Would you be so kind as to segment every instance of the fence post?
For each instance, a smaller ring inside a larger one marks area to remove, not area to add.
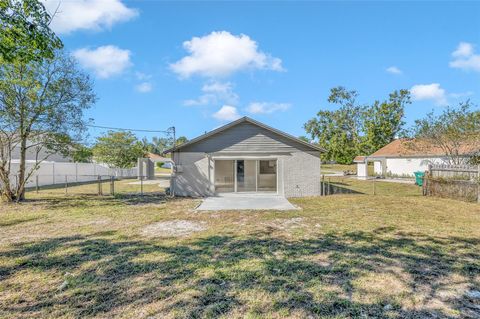
[[[113,176],[111,176],[110,187],[110,192],[113,197],[115,193],[114,190],[114,183],[115,177]]]
[[[477,202],[480,203],[480,165],[478,165],[477,176]]]
[[[55,162],[52,162],[52,184],[55,185]]]
[[[36,190],[37,195],[39,192],[39,177],[40,176],[36,175],[36,188],[35,186]]]
[[[375,186],[376,182],[376,180],[374,177],[373,181],[372,185],[373,183],[373,195],[376,195],[376,184]]]
[[[322,191],[322,196],[326,196],[325,191],[325,175],[322,174],[322,179],[321,183]]]
[[[102,190],[101,177],[99,174],[97,178],[98,182],[98,195],[102,195]]]
[[[68,177],[69,176],[65,175],[65,194],[68,194]]]
[[[428,177],[427,179],[428,172],[426,171],[424,171],[424,176],[422,178],[422,195],[425,196],[426,196],[427,192],[427,183]]]
[[[143,176],[140,176],[140,180],[141,190],[141,194],[143,197]]]
[[[330,191],[330,187],[331,189],[330,182],[330,177],[328,177],[328,191],[327,191],[329,196],[330,194],[331,196]]]

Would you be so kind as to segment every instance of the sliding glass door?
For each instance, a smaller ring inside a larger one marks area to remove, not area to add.
[[[214,170],[215,178],[215,189],[217,193],[234,192],[277,192],[277,160],[251,160],[239,159],[237,160],[215,160]]]

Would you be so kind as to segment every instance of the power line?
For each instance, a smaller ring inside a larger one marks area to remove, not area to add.
[[[171,131],[175,129],[172,127],[166,130],[157,130],[137,129],[125,128],[111,127],[95,125],[92,125],[88,124],[85,126],[90,127],[97,128],[114,130],[127,131],[147,132],[152,133],[164,133],[168,134],[173,132]]]

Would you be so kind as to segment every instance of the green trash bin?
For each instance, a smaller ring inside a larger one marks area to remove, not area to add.
[[[417,171],[418,172],[414,172],[415,178],[415,184],[419,186],[423,186],[423,178],[425,174],[425,172]]]

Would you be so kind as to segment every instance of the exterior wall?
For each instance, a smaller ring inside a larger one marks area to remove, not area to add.
[[[214,180],[213,175],[214,169],[213,164],[213,160],[207,157],[205,153],[199,152],[174,152],[173,157],[177,171],[173,173],[171,187],[173,187],[176,196],[186,196],[199,197],[210,196],[214,194]]]
[[[321,189],[320,182],[321,184],[321,161],[318,152],[295,152],[290,156],[284,156],[282,159],[283,165],[281,173],[283,176],[283,184],[284,191],[283,195],[286,197],[295,197],[316,196],[320,195]]]
[[[368,165],[365,163],[357,163],[357,176],[360,177],[367,177],[368,175]]]
[[[416,158],[410,157],[408,158],[386,158],[386,171],[387,175],[402,176],[414,176],[414,171],[424,171],[428,170],[428,164],[441,164],[446,162],[446,158],[442,157],[438,157]],[[376,174],[382,174],[380,162],[374,162],[374,168]]]
[[[275,156],[278,160],[277,167],[277,179],[278,194],[289,197],[315,196],[320,195],[320,185],[321,177],[320,168],[321,162],[319,156],[319,152],[303,152],[298,151],[283,155]],[[214,183],[214,160],[209,157],[203,152],[175,152],[173,157],[178,171],[173,175],[172,186],[177,196],[187,196],[198,197],[211,196],[215,194]],[[251,156],[251,153],[244,153],[245,156]],[[240,159],[242,155],[238,155]]]
[[[377,175],[382,175],[382,163],[379,161],[375,161],[374,164],[374,173]]]

